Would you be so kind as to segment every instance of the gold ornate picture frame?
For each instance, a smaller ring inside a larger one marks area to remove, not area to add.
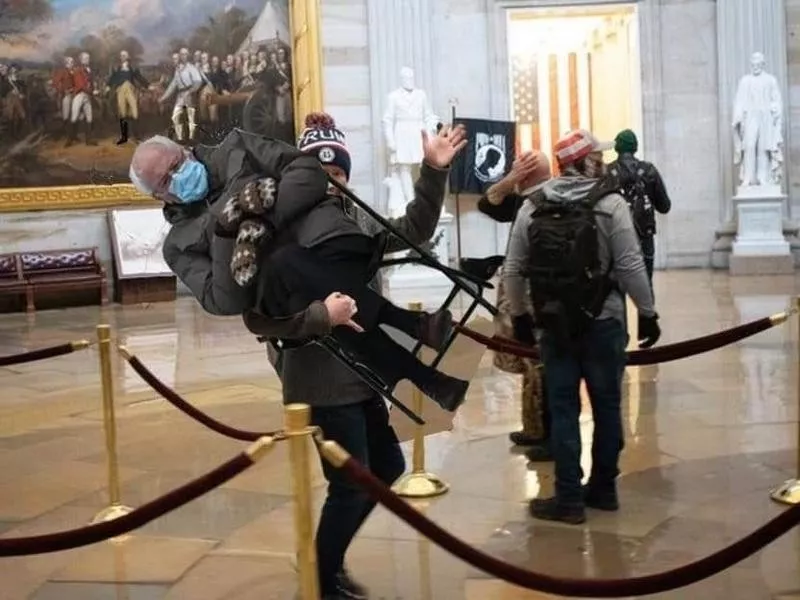
[[[130,105],[136,101],[139,119],[127,119],[132,123],[144,125],[146,110],[156,110],[163,131],[151,125],[131,134],[144,137],[160,133],[175,135],[174,98],[159,103],[174,76],[175,66],[167,63],[169,52],[191,47],[189,61],[203,66],[204,82],[211,62],[235,62],[226,65],[230,71],[252,77],[254,86],[244,86],[240,77],[237,86],[222,90],[215,80],[213,93],[199,89],[195,102],[197,127],[202,133],[189,139],[188,114],[179,115],[187,142],[216,143],[227,128],[234,126],[277,137],[292,137],[300,132],[305,114],[323,108],[319,0],[244,0],[222,10],[216,0],[184,0],[193,15],[184,28],[146,36],[135,21],[99,21],[96,33],[79,36],[62,31],[66,20],[45,2],[46,13],[21,20],[32,25],[28,30],[19,30],[20,15],[0,16],[0,121],[6,130],[0,130],[0,212],[112,208],[156,204],[138,193],[127,180],[127,165],[136,141],[118,145],[120,111],[132,112]],[[256,74],[267,73],[273,63],[277,64],[267,80],[267,91],[280,89],[291,98],[292,117],[281,134],[263,124],[268,116],[273,124],[284,111],[263,91],[264,81]],[[18,157],[31,149],[18,144],[36,142],[48,162],[24,161]],[[61,176],[70,167],[76,172],[76,185],[50,185],[54,168]],[[241,26],[227,36],[215,36],[211,28],[225,19]],[[116,71],[141,71],[141,85],[129,78],[115,78]],[[23,185],[12,187],[1,181],[3,171],[8,184],[12,167]],[[203,126],[203,117],[214,123],[209,106],[216,106],[218,128]],[[249,71],[241,64],[246,56],[255,56],[254,68]],[[288,71],[289,93],[283,85],[274,77]],[[281,70],[279,57],[289,54],[291,68]],[[66,76],[86,66],[89,77]],[[220,114],[242,114],[222,124]],[[130,56],[130,62],[121,69],[122,50]],[[76,83],[86,90],[77,101]],[[84,161],[77,169],[71,162],[73,158]],[[70,70],[66,70],[66,56],[72,58]],[[87,104],[95,108],[91,117],[85,108]],[[225,55],[220,43],[230,44]],[[155,83],[159,67],[162,74]],[[85,158],[93,153],[97,160]]]

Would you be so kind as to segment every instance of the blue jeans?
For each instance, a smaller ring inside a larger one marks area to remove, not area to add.
[[[402,475],[405,469],[405,461],[396,435],[389,423],[389,413],[382,399],[376,397],[371,400],[349,405],[330,407],[312,407],[311,423],[321,428],[325,439],[335,441],[345,449],[352,457],[370,469],[374,475],[389,485]],[[336,574],[343,569],[346,551],[360,528],[376,505],[356,484],[351,483],[344,474],[323,459],[322,464],[324,475],[329,484],[327,497],[323,507],[317,532],[316,543],[320,586],[322,595],[334,593],[336,588]]]
[[[560,350],[546,333],[542,336],[541,345],[542,357],[547,380],[546,390],[550,407],[552,428],[551,441],[555,464],[556,496],[560,503],[571,505],[583,505],[582,481],[583,473],[580,465],[581,443],[579,420],[581,406],[579,393],[581,380],[585,380],[590,398],[594,422],[592,449],[592,466],[589,483],[599,493],[615,491],[615,480],[619,473],[617,460],[624,445],[621,412],[621,388],[626,359],[626,335],[623,324],[615,319],[596,320],[573,351]]]

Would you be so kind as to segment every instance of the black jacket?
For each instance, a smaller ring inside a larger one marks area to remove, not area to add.
[[[141,89],[145,89],[149,86],[149,82],[143,76],[138,68],[130,66],[128,70],[123,70],[122,65],[118,65],[111,72],[108,82],[108,86],[113,89],[118,88],[126,82],[129,82],[136,87]]]
[[[515,193],[511,193],[503,197],[502,203],[496,205],[491,203],[486,196],[481,197],[477,206],[478,210],[497,222],[504,223],[513,223],[520,208],[525,200],[525,197]]]
[[[608,166],[608,173],[618,172],[616,187],[623,187],[629,179],[637,176],[637,171],[641,169],[648,197],[656,211],[662,214],[667,214],[671,209],[671,201],[660,173],[652,163],[637,159],[632,153],[619,154],[619,158]]]

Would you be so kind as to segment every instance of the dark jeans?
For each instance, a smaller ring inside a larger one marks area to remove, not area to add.
[[[358,461],[369,468],[380,479],[389,486],[404,473],[405,461],[394,430],[389,424],[389,413],[382,399],[376,397],[372,400],[345,406],[312,408],[312,424],[320,427],[326,439],[337,442]],[[332,594],[335,590],[337,573],[343,568],[346,551],[357,532],[376,504],[357,486],[351,482],[338,470],[322,459],[323,472],[329,484],[327,497],[322,510],[316,540],[321,594]]]
[[[654,236],[647,236],[640,238],[640,244],[649,281],[652,289],[652,283],[654,268],[654,259],[655,251]]]
[[[583,473],[580,465],[581,443],[579,420],[581,406],[579,394],[581,379],[585,380],[590,398],[594,422],[594,431],[592,445],[592,466],[589,483],[598,493],[615,491],[615,480],[619,473],[617,460],[624,445],[621,412],[621,388],[626,359],[626,334],[622,323],[613,318],[595,321],[576,349],[570,352],[559,350],[545,332],[541,341],[542,357],[547,378],[546,390],[551,416],[551,443],[555,464],[556,496],[561,503],[572,505],[583,505],[581,482]]]

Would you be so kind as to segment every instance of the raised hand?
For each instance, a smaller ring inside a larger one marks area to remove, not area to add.
[[[432,167],[441,168],[445,168],[449,166],[459,151],[463,149],[467,143],[465,126],[461,125],[454,127],[445,125],[441,129],[438,134],[432,135],[423,129],[422,133],[424,161]]]
[[[539,154],[532,152],[525,152],[515,159],[512,165],[510,176],[514,183],[518,183],[524,180],[534,172],[537,168],[541,159]]]

